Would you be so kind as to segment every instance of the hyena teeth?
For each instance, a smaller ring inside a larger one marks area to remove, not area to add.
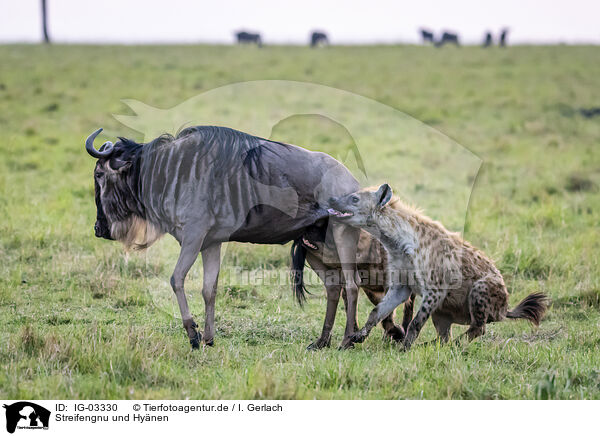
[[[328,208],[328,213],[336,217],[346,217],[353,216],[353,213],[349,212],[344,212],[338,211],[334,209],[330,208],[329,210]]]
[[[305,238],[304,239],[304,236],[302,240],[305,245],[312,249],[316,250],[319,248],[314,244],[313,244]]]

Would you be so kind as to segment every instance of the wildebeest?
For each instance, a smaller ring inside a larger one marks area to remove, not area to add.
[[[502,29],[499,39],[499,44],[501,47],[505,47],[507,44],[507,38],[509,29],[505,28],[506,29]]]
[[[256,33],[251,33],[246,31],[242,31],[236,33],[237,42],[240,44],[247,43],[253,43],[257,44],[258,47],[262,47],[262,40],[260,34]]]
[[[600,116],[600,107],[590,107],[588,108],[582,108],[578,109],[579,113],[586,118],[592,118],[598,116]]]
[[[493,44],[493,40],[491,32],[488,31],[485,36],[484,41],[482,45],[484,48],[488,48],[489,47]]]
[[[441,341],[446,342],[451,336],[451,323],[470,325],[465,335],[471,340],[484,334],[486,323],[502,321],[506,318],[522,318],[538,325],[547,307],[547,297],[541,293],[530,294],[512,310],[508,311],[508,293],[501,274],[490,259],[482,252],[464,240],[456,233],[448,232],[441,223],[432,220],[410,206],[401,203],[393,207],[386,206],[392,197],[392,189],[386,183],[376,191],[366,189],[330,200],[330,213],[342,222],[363,228],[378,238],[387,250],[390,281],[388,292],[370,315],[364,327],[351,338],[356,342],[363,342],[373,327],[413,293],[423,296],[421,306],[410,324],[403,343],[406,349],[410,348],[430,314]]]
[[[329,41],[327,36],[324,32],[320,32],[316,31],[312,33],[311,38],[310,45],[312,48],[324,45],[329,45]]]
[[[339,279],[341,271],[339,259],[327,256],[324,251],[335,248],[327,245],[325,226],[314,225],[302,237],[296,240],[292,246],[292,265],[294,290],[300,304],[305,298],[304,276],[303,271],[306,261],[322,280],[330,295],[342,293],[345,303],[346,298]],[[382,299],[386,291],[387,277],[387,255],[384,247],[366,231],[361,231],[358,244],[356,259],[359,278],[358,283],[373,305],[377,305]],[[402,326],[395,325],[393,312],[382,320],[382,325],[386,336],[397,342],[404,340],[405,332],[412,318],[414,302],[414,295],[405,302]],[[321,337],[309,346],[309,350],[329,346],[335,313],[327,313]]]
[[[144,145],[121,137],[115,145],[108,141],[97,151],[92,143],[102,129],[95,131],[85,140],[88,154],[98,159],[94,172],[97,217],[95,232],[97,237],[120,241],[132,248],[146,248],[165,233],[171,234],[182,247],[171,280],[185,328],[193,348],[198,348],[202,338],[189,310],[184,290],[184,279],[200,252],[203,260],[203,295],[206,310],[204,336],[204,343],[212,346],[214,335],[214,309],[222,242],[233,241],[266,244],[281,244],[298,238],[311,226],[328,218],[324,205],[328,197],[355,191],[359,184],[346,167],[327,154],[309,151],[296,146],[267,140],[224,127],[200,126],[183,129],[176,137],[164,135]],[[356,325],[356,303],[358,291],[354,278],[354,263],[359,230],[348,226],[331,224],[332,233],[338,254],[344,265],[344,280],[348,298],[346,331],[343,346],[347,345]],[[337,306],[339,296],[328,296],[328,310]]]
[[[435,44],[436,48],[446,44],[447,43],[452,43],[457,46],[461,45],[459,43],[459,39],[458,34],[454,33],[444,32],[441,38]]]
[[[433,32],[424,29],[420,29],[420,33],[422,38],[423,43],[428,43],[426,42],[433,43],[434,43],[434,36]]]

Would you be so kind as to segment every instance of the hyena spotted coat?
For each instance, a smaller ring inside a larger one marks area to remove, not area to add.
[[[380,240],[387,250],[390,282],[388,293],[371,313],[365,326],[352,337],[353,342],[362,342],[376,324],[410,296],[413,292],[422,296],[422,303],[405,336],[404,347],[409,349],[430,315],[442,343],[451,339],[451,327],[453,323],[470,325],[465,335],[471,340],[485,333],[485,323],[502,321],[506,318],[522,318],[538,325],[547,307],[547,296],[538,292],[528,296],[512,311],[508,311],[508,293],[502,276],[492,261],[481,251],[462,239],[459,234],[448,231],[441,223],[432,220],[413,208],[396,199],[392,208],[388,204],[392,196],[392,189],[385,183],[377,191],[366,189],[345,196],[329,199],[330,214],[346,224],[363,228]]]

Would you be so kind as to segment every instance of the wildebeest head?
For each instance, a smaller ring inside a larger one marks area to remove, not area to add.
[[[97,212],[97,218],[94,228],[97,237],[113,240],[119,240],[129,247],[140,248],[145,248],[159,237],[159,232],[145,221],[143,206],[139,199],[139,167],[138,163],[142,145],[130,140],[121,137],[115,145],[109,141],[104,143],[97,151],[93,145],[94,139],[103,129],[98,129],[86,139],[86,150],[93,157],[98,159],[94,171],[95,197]]]

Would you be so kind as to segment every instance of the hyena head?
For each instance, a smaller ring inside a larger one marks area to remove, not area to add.
[[[392,190],[388,184],[383,184],[376,191],[369,188],[362,189],[356,192],[340,197],[333,197],[329,199],[329,215],[346,224],[358,227],[368,227],[372,225],[372,215],[382,209],[392,198]]]

